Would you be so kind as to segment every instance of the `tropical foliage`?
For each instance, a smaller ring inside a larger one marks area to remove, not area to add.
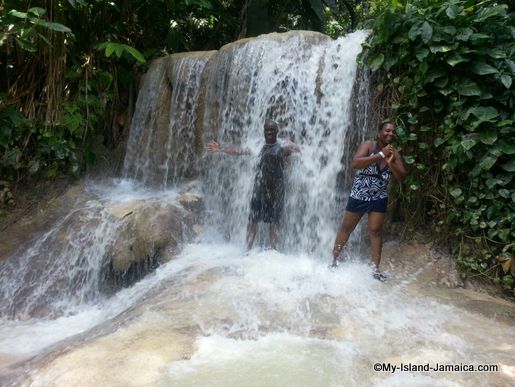
[[[515,92],[513,86],[515,79],[515,15],[508,5],[498,1],[446,0],[415,0],[411,1],[393,1],[377,21],[366,59],[373,70],[380,72],[384,87],[389,91],[390,101],[397,110],[402,146],[411,170],[406,197],[410,214],[419,222],[423,219],[442,235],[455,242],[457,260],[461,266],[501,282],[506,289],[514,290],[515,259],[515,186],[514,182],[515,162]]]
[[[136,0],[118,1],[96,0],[13,0],[0,3],[0,166],[0,174],[4,185],[35,175],[51,178],[63,173],[77,174],[84,170],[86,163],[95,160],[92,143],[101,138],[106,146],[114,147],[125,134],[123,124],[127,122],[137,86],[135,82],[145,69],[145,62],[154,57],[180,51],[217,49],[224,44],[241,37],[251,36],[258,33],[301,28],[337,32],[348,27],[357,20],[353,8],[359,2],[318,0],[291,0],[280,2],[257,0]],[[339,28],[337,18],[340,9],[352,17],[341,18],[343,25]]]

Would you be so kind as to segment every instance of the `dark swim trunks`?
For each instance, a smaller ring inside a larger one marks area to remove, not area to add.
[[[367,201],[355,199],[356,198],[349,197],[349,200],[347,204],[346,210],[352,212],[359,213],[363,213],[376,212],[385,213],[387,209],[388,199],[389,198],[385,198]]]
[[[254,223],[261,222],[278,224],[282,213],[284,198],[279,194],[267,194],[265,193],[261,195],[258,194],[253,196],[251,200],[249,222]]]
[[[282,213],[284,198],[284,175],[283,171],[284,163],[284,158],[283,149],[279,143],[273,144],[265,144],[261,151],[259,156],[258,171],[255,178],[253,192],[250,207],[249,222],[254,223],[260,222],[271,223],[278,223]]]

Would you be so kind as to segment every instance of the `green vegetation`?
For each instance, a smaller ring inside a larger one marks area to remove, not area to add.
[[[353,1],[305,0],[291,0],[280,2],[257,0],[135,0],[119,1],[97,0],[56,0],[51,2],[39,0],[13,0],[0,2],[0,173],[2,184],[9,186],[32,176],[39,178],[54,178],[62,174],[79,175],[94,158],[93,144],[98,144],[100,138],[107,147],[114,148],[126,134],[123,124],[127,122],[137,91],[136,81],[145,70],[145,61],[173,52],[215,49],[231,41],[263,32],[280,31],[297,28],[312,29],[334,33],[347,28],[356,20]]]
[[[366,60],[374,71],[379,71],[384,87],[390,95],[390,102],[396,110],[400,126],[399,135],[410,171],[405,197],[408,203],[407,213],[419,223],[423,220],[443,236],[455,243],[457,262],[462,268],[469,269],[502,283],[505,289],[513,292],[515,268],[515,187],[513,179],[515,168],[515,94],[513,86],[515,79],[515,15],[506,4],[498,1],[446,0],[416,0],[412,1],[393,1],[377,20],[369,47]]]

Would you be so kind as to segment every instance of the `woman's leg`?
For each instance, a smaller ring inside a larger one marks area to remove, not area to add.
[[[368,216],[368,228],[371,246],[371,252],[372,260],[375,266],[376,271],[379,272],[379,267],[381,259],[382,243],[382,228],[385,218],[386,213],[378,212],[370,212]]]
[[[349,211],[345,211],[344,218],[341,225],[339,229],[335,240],[332,255],[333,253],[333,260],[332,267],[337,265],[338,258],[343,248],[347,242],[350,235],[353,231],[364,213],[358,213]]]

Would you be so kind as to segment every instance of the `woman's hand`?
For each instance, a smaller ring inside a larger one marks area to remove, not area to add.
[[[386,159],[390,158],[394,153],[394,150],[392,145],[390,144],[388,144],[381,150],[386,157]]]

